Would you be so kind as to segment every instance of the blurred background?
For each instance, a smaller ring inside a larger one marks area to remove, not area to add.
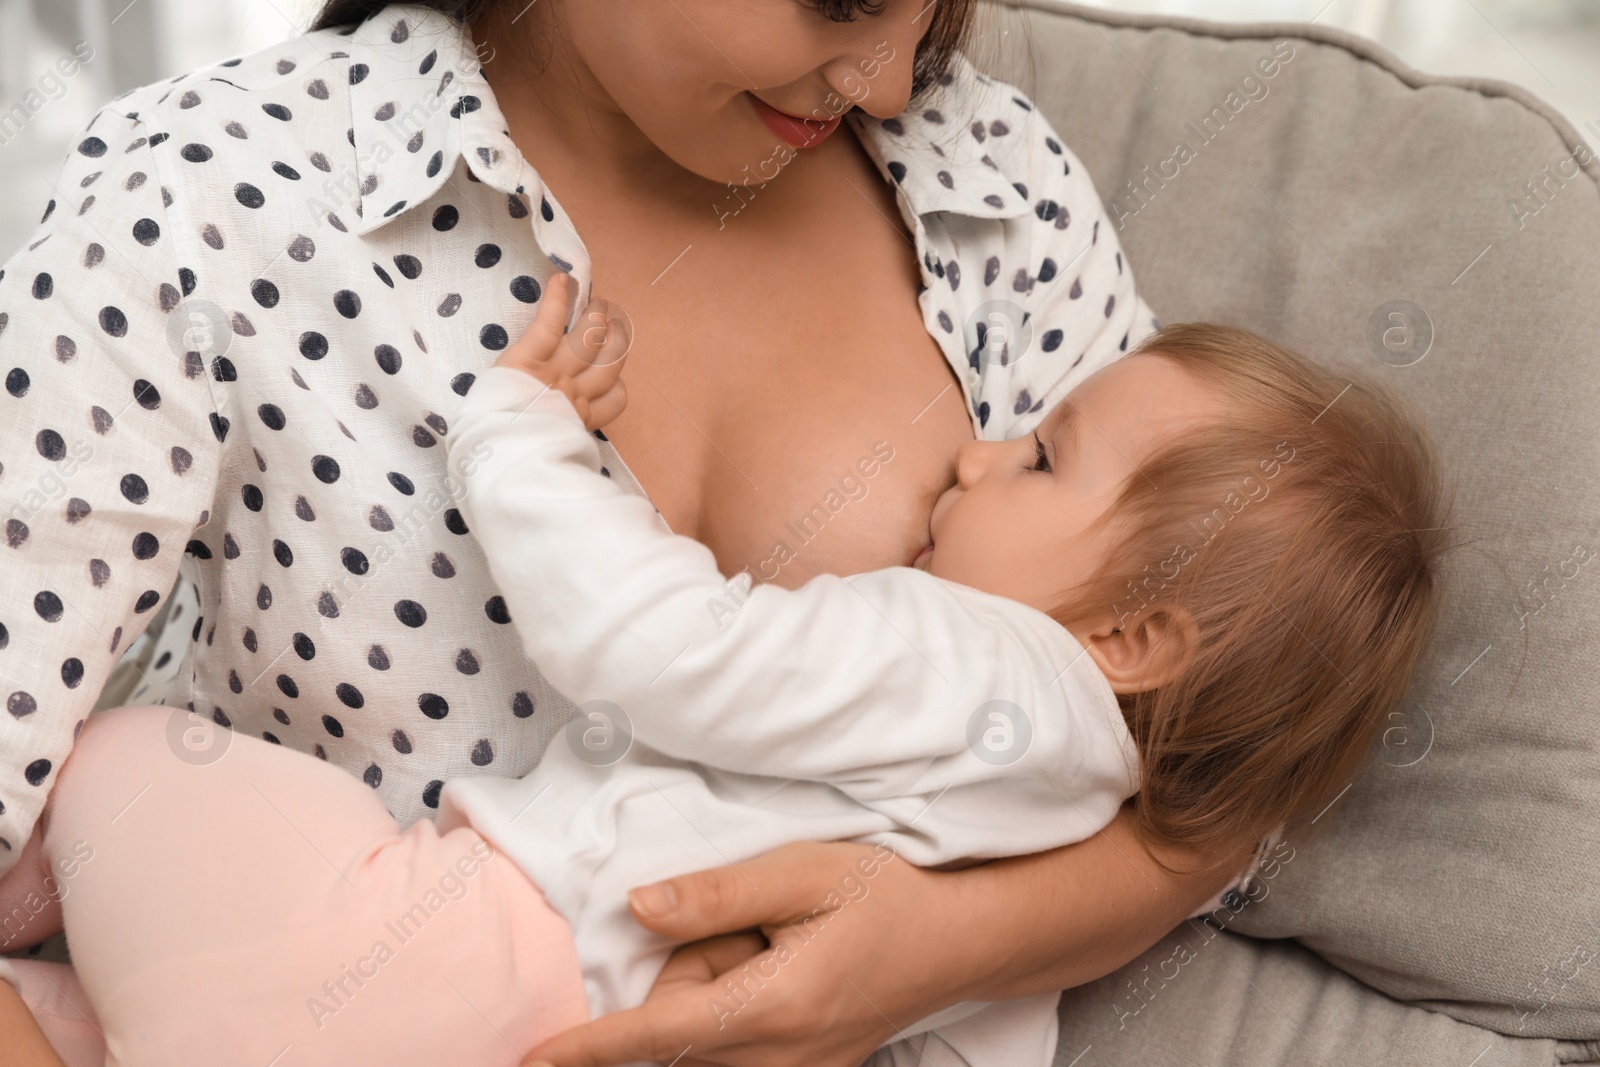
[[[319,4],[313,0],[0,0],[0,201],[0,263],[28,238],[52,194],[51,182],[73,135],[99,106],[125,90],[269,45],[304,30]],[[1377,40],[1417,68],[1436,73],[1487,76],[1522,85],[1564,112],[1592,145],[1600,144],[1600,0],[1098,0],[1094,5],[1125,11],[1247,21],[1308,21],[1349,30]],[[82,67],[69,79],[58,75],[57,60],[75,54]]]

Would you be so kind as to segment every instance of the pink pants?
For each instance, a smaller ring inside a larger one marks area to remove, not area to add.
[[[371,789],[340,768],[252,737],[219,733],[220,758],[196,757],[183,731],[215,729],[180,708],[119,708],[90,717],[54,788],[41,826],[0,886],[0,915],[32,920],[35,936],[9,929],[11,952],[54,932],[48,900],[58,897],[74,964],[15,961],[25,1000],[70,1067],[217,1065],[299,1067],[362,1064],[515,1067],[537,1043],[589,1017],[570,929],[521,870],[468,827],[441,834],[425,819],[402,831]]]

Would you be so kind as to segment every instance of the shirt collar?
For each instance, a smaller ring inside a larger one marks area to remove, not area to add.
[[[473,177],[515,198],[526,197],[540,247],[555,248],[546,241],[555,238],[543,183],[512,142],[466,27],[435,9],[402,3],[383,9],[350,32],[351,136],[356,152],[360,220],[351,229],[366,235],[433,196],[449,179],[458,161],[464,159]],[[1030,211],[1023,175],[1008,173],[1009,155],[989,148],[997,143],[988,133],[995,123],[981,117],[987,103],[1014,92],[982,74],[958,51],[936,89],[896,118],[878,119],[855,108],[847,115],[883,176],[900,190],[914,215],[944,211],[995,220],[1017,217]],[[569,272],[582,251],[573,247],[551,258]]]
[[[436,10],[416,5],[392,5],[371,16],[351,33],[350,61],[351,139],[356,150],[361,218],[352,230],[365,235],[431,197],[449,180],[458,162],[464,158],[474,178],[514,197],[528,197],[535,217],[545,189],[510,140],[466,26]]]
[[[1025,192],[1026,173],[1010,173],[1015,167],[1012,154],[993,148],[1008,130],[1000,128],[1000,120],[986,120],[982,113],[1009,114],[1012,110],[988,106],[1010,97],[1032,110],[1013,89],[978,72],[962,53],[956,53],[937,87],[897,117],[880,120],[856,109],[849,114],[884,177],[898,186],[915,216],[941,211],[983,218],[1004,219],[1026,215],[1032,206]]]

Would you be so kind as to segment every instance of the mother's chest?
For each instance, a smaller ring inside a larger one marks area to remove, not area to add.
[[[754,218],[747,233],[710,230],[655,255],[627,257],[603,224],[585,235],[595,263],[595,291],[627,309],[636,330],[627,370],[629,409],[605,431],[674,530],[697,537],[709,546],[726,574],[746,569],[787,585],[822,572],[847,573],[906,562],[922,546],[930,503],[952,478],[955,450],[973,435],[963,392],[949,361],[923,321],[914,250],[866,205],[877,232],[790,234],[763,232]]]

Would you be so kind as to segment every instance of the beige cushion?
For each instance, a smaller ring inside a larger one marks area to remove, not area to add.
[[[1428,77],[1353,35],[1303,24],[1231,25],[1103,13],[1031,0],[1020,11],[989,8],[973,61],[1027,91],[1093,173],[1145,295],[1163,322],[1209,318],[1255,329],[1327,364],[1371,370],[1415,400],[1431,422],[1455,487],[1462,548],[1447,567],[1448,608],[1410,701],[1347,792],[1293,845],[1294,857],[1227,926],[1252,938],[1295,938],[1303,948],[1228,935],[1196,954],[1138,1016],[1124,1019],[1129,983],[1170,962],[1175,947],[1158,947],[1128,970],[1064,997],[1061,1065],[1093,1043],[1087,1063],[1431,1063],[1492,1065],[1600,1057],[1600,466],[1600,169],[1572,127],[1529,93],[1499,82]],[[1433,326],[1428,350],[1387,313],[1420,306]],[[1596,1041],[1585,1052],[1534,1037]]]

